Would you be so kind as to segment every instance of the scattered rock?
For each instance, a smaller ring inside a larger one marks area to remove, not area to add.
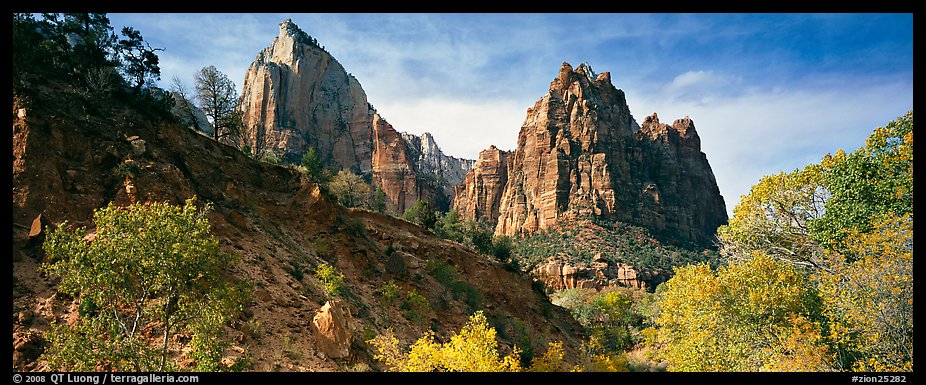
[[[142,139],[137,139],[131,140],[131,144],[133,155],[138,156],[140,156],[144,154],[146,150],[146,145],[145,147],[146,142]]]
[[[24,311],[19,312],[17,316],[19,324],[26,326],[29,326],[34,318],[35,315],[33,311],[29,309],[22,310]]]
[[[44,352],[45,346],[45,342],[43,338],[36,333],[31,331],[25,332],[17,332],[13,334],[14,359],[19,358],[30,361],[36,360]]]
[[[264,288],[257,288],[254,292],[254,298],[256,298],[259,302],[264,303],[268,303],[272,301],[272,297],[269,291]]]
[[[391,274],[398,276],[404,276],[408,274],[407,260],[408,260],[414,257],[409,254],[402,251],[396,251],[390,254],[386,263],[386,271]]]
[[[327,358],[347,358],[350,354],[350,348],[352,335],[352,331],[350,325],[352,320],[349,308],[346,303],[338,299],[334,299],[325,303],[316,313],[312,321],[312,330],[315,337],[318,352]]]
[[[43,218],[44,212],[38,215],[32,222],[29,234],[29,238],[38,238],[43,236],[43,232],[47,224]]]

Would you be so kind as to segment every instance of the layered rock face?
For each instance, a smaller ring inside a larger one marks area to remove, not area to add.
[[[472,219],[478,222],[495,222],[499,216],[499,206],[508,178],[508,166],[512,153],[500,150],[493,145],[487,149],[480,152],[479,157],[466,175],[463,183],[456,186],[453,208],[465,218]]]
[[[687,117],[675,120],[671,126],[659,122],[656,113],[645,118],[641,128],[633,135],[643,145],[642,158],[643,164],[649,165],[648,173],[644,174],[642,196],[633,212],[633,222],[654,231],[657,235],[671,235],[703,245],[710,245],[717,227],[726,223],[727,218],[724,201],[720,193],[705,154],[700,151],[700,140],[693,121]]]
[[[529,109],[519,134],[517,147],[510,157],[507,180],[499,200],[496,233],[507,235],[533,232],[550,226],[565,216],[589,215],[645,227],[659,239],[673,244],[710,246],[717,227],[727,221],[724,203],[705,155],[700,152],[700,140],[690,119],[681,119],[671,126],[659,124],[655,114],[644,121],[644,127],[640,127],[630,113],[624,93],[612,85],[610,73],[595,74],[587,63],[575,68],[564,62],[558,75],[551,83],[549,92]],[[478,184],[486,185],[485,178],[476,175],[478,164],[466,179],[467,184],[457,190],[456,207],[492,206],[478,203]],[[462,210],[468,219],[476,219],[475,210]]]
[[[414,161],[420,176],[432,180],[444,190],[443,195],[449,198],[454,196],[454,186],[462,183],[466,175],[476,161],[448,156],[443,153],[430,133],[426,132],[419,136],[404,132],[400,134],[406,143],[406,147],[410,157]]]
[[[242,109],[245,127],[256,127],[265,134],[267,144],[282,160],[297,161],[309,147],[315,147],[322,161],[335,167],[361,173],[371,172],[373,140],[371,125],[374,111],[357,79],[347,73],[341,65],[312,38],[287,19],[280,26],[280,32],[271,46],[261,51],[244,76]],[[244,139],[254,147],[255,137]]]
[[[420,199],[436,204],[440,200],[438,188],[419,177],[416,160],[410,155],[404,137],[394,129],[392,125],[381,118],[379,114],[374,114],[372,121],[374,144],[374,148],[372,156],[372,178],[374,184],[381,187],[385,193],[387,209],[396,213],[402,213]]]
[[[383,189],[387,197],[387,209],[400,214],[418,199],[428,201],[433,208],[447,209],[454,195],[453,186],[461,182],[474,161],[445,156],[429,134],[418,136],[398,132],[377,114],[357,79],[347,73],[340,63],[289,19],[280,24],[280,32],[271,46],[261,51],[246,73],[244,82],[241,108],[249,137],[244,138],[245,143],[255,149],[259,142],[286,162],[298,162],[309,147],[315,147],[322,162],[332,169],[344,169],[370,176],[374,184]]]

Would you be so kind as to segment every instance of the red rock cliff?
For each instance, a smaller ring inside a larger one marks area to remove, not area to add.
[[[700,150],[700,140],[690,119],[680,119],[671,126],[659,124],[655,114],[645,120],[642,129],[632,117],[623,92],[612,85],[610,73],[595,74],[586,63],[575,68],[564,62],[548,92],[528,112],[519,134],[517,147],[510,156],[506,184],[499,198],[496,233],[510,235],[547,228],[566,216],[589,215],[646,227],[656,237],[676,244],[710,246],[717,227],[726,222],[726,210],[705,155]],[[486,183],[473,168],[463,186],[457,188],[455,207],[491,207],[495,203],[479,203],[480,195],[473,193]],[[477,210],[461,210],[466,219],[475,219]],[[478,213],[492,213],[484,209]]]

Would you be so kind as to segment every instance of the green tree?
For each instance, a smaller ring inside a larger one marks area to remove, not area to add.
[[[876,229],[879,218],[886,214],[901,216],[912,212],[913,204],[913,111],[906,114],[876,130],[866,139],[866,145],[848,155],[840,151],[834,156],[827,156],[822,163],[826,186],[831,195],[826,202],[826,210],[820,219],[811,224],[814,239],[829,249],[839,251],[854,260],[847,247],[842,247],[839,242],[854,231],[868,232]]]
[[[451,209],[439,217],[436,223],[435,228],[436,233],[442,237],[460,242],[465,242],[465,229],[458,212]]]
[[[339,204],[347,208],[366,206],[370,203],[372,192],[371,186],[361,176],[346,170],[340,170],[331,180],[328,184],[328,189],[336,198]]]
[[[381,187],[377,186],[374,190],[371,196],[369,206],[371,210],[380,213],[385,213],[386,209],[386,195],[384,191]]]
[[[513,241],[511,237],[504,235],[500,235],[502,236],[497,236],[492,239],[492,254],[498,261],[503,262],[507,262],[511,259],[513,246]]]
[[[127,77],[134,82],[134,88],[136,92],[140,91],[147,81],[155,81],[160,80],[160,76],[159,59],[155,51],[163,51],[163,48],[154,48],[148,43],[144,41],[140,32],[132,27],[124,27],[121,32],[124,37],[118,41],[118,47],[122,63],[122,68]]]
[[[601,348],[599,354],[612,354],[619,353],[632,345],[631,331],[638,318],[633,311],[633,301],[630,296],[618,290],[607,290],[599,293],[592,289],[574,288],[555,292],[551,299],[554,304],[568,309],[575,319],[584,326],[591,336],[595,339],[594,343]]]
[[[213,140],[219,141],[224,138],[233,141],[238,138],[242,124],[240,112],[237,108],[238,100],[235,89],[235,84],[223,73],[214,66],[210,65],[201,69],[195,76],[195,93],[199,108],[203,110],[214,126]]]
[[[44,356],[52,368],[86,371],[100,367],[123,371],[153,371],[176,370],[175,363],[167,361],[172,355],[169,336],[181,330],[188,331],[196,342],[190,355],[199,367],[217,367],[223,345],[217,341],[223,326],[240,312],[246,291],[242,283],[233,281],[223,274],[232,261],[232,256],[218,251],[218,243],[210,233],[208,220],[205,215],[208,208],[197,209],[193,198],[180,207],[162,203],[138,204],[125,208],[110,205],[94,213],[95,235],[90,241],[84,240],[85,228],[68,230],[67,222],[49,233],[43,247],[50,262],[43,265],[42,270],[51,275],[62,277],[58,290],[80,299],[80,317],[74,326],[57,325],[47,334],[50,345]]]
[[[468,221],[465,225],[468,240],[473,247],[480,253],[487,255],[491,255],[494,253],[493,236],[493,232],[491,228],[482,225],[473,221]]]
[[[317,184],[326,184],[331,178],[328,171],[318,156],[317,150],[313,147],[309,147],[306,151],[301,160],[301,164],[306,168],[308,173]]]
[[[402,218],[407,221],[421,225],[427,228],[434,228],[437,221],[437,217],[427,201],[421,200],[417,200],[411,207],[407,208]]]

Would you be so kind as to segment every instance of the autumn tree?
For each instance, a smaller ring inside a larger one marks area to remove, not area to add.
[[[841,243],[853,260],[837,253],[830,254],[834,271],[817,274],[825,306],[823,312],[830,324],[828,339],[833,345],[839,368],[863,371],[913,371],[913,221],[910,213],[902,216],[888,216],[872,223],[870,231],[851,230]]]
[[[375,350],[374,358],[382,362],[387,371],[410,372],[450,371],[457,372],[492,372],[517,371],[521,369],[517,351],[503,358],[498,352],[495,329],[489,326],[486,318],[482,311],[477,311],[470,318],[468,323],[445,343],[437,342],[432,331],[428,331],[405,351],[399,345],[399,341],[390,330],[369,341]]]
[[[236,95],[235,84],[223,73],[214,66],[203,67],[196,75],[195,82],[196,98],[198,102],[198,107],[203,110],[214,126],[213,140],[219,141],[224,138],[234,141],[240,135],[241,119],[240,111],[237,110],[238,99]]]
[[[780,343],[766,346],[781,365],[766,365],[768,370],[790,370],[795,368],[878,371],[912,370],[912,263],[913,115],[911,111],[871,133],[864,146],[850,154],[840,151],[802,169],[763,178],[737,206],[729,223],[718,230],[721,252],[734,264],[753,260],[756,255],[767,256],[800,268],[821,299],[822,305],[816,313],[792,315],[790,325],[772,325]],[[686,307],[663,301],[661,317],[679,313]],[[809,358],[821,354],[831,358],[823,362]],[[681,286],[678,276],[669,281]],[[693,300],[708,303],[706,298]]]
[[[721,244],[721,254],[728,258],[737,259],[750,258],[756,252],[760,251],[765,254],[807,269],[821,269],[821,256],[823,251],[810,233],[810,226],[813,221],[822,217],[825,210],[824,205],[829,192],[824,188],[822,170],[819,165],[811,165],[799,170],[763,177],[750,191],[734,209],[734,215],[727,224],[718,228],[718,238]]]
[[[660,304],[663,310],[655,322],[655,327],[646,330],[648,342],[657,346],[658,357],[668,362],[670,371],[755,371],[763,369],[770,361],[779,340],[793,329],[793,320],[801,318],[813,321],[819,312],[819,298],[808,278],[791,265],[758,252],[752,259],[735,261],[714,271],[706,264],[692,265],[677,269],[674,277],[666,283]],[[818,327],[808,332],[818,334],[822,333]]]
[[[43,246],[49,261],[41,269],[48,274],[61,277],[59,291],[78,299],[80,317],[73,326],[64,324],[54,325],[47,335],[49,347],[43,356],[55,370],[95,371],[104,368],[121,371],[162,371],[179,369],[175,360],[178,354],[192,359],[197,370],[228,370],[220,361],[224,345],[218,340],[224,333],[223,327],[241,311],[246,291],[243,283],[230,280],[224,273],[232,261],[232,256],[219,251],[217,240],[211,235],[205,209],[198,209],[192,198],[180,207],[164,203],[138,204],[125,208],[110,205],[94,213],[95,236],[88,241],[85,228],[69,230],[67,222],[50,232]],[[187,354],[171,344],[171,336],[181,331],[193,337]]]

